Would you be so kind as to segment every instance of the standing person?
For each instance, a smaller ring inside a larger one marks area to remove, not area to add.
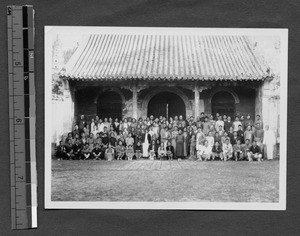
[[[241,143],[244,143],[244,131],[242,129],[242,125],[239,125],[237,133],[238,139],[240,139]]]
[[[263,146],[262,148],[263,144],[262,146],[264,139],[264,131],[261,127],[260,129],[260,124],[258,123],[256,123],[256,128],[254,132],[254,139],[257,143],[257,144],[261,149],[262,150]]]
[[[244,124],[244,129],[245,131],[248,127],[249,125],[251,129],[253,125],[253,120],[251,118],[250,114],[247,114]]]
[[[242,130],[244,131],[245,130],[244,126],[245,128],[245,120],[243,115],[240,117],[240,121],[242,125]]]
[[[178,134],[175,139],[176,143],[175,154],[178,159],[181,159],[184,155],[184,134],[183,136],[181,128],[178,132]]]
[[[260,115],[256,115],[256,119],[254,125],[256,128],[259,127],[259,129],[263,129],[263,123],[261,119]],[[257,126],[258,125],[260,126]]]
[[[276,137],[275,133],[271,130],[269,129],[269,125],[267,125],[265,126],[264,137],[263,143],[264,145],[264,151],[265,155],[269,161],[273,159],[274,151],[274,146],[276,143]]]
[[[236,115],[235,120],[233,123],[233,131],[238,131],[238,127],[243,124],[239,121],[239,117],[237,116]]]
[[[146,158],[148,157],[148,150],[151,140],[151,135],[149,133],[148,129],[146,129],[145,133],[142,134],[142,138],[143,142],[142,146],[143,150],[143,157]]]
[[[193,134],[191,135],[190,144],[190,158],[195,158],[196,144],[196,138],[195,134]]]
[[[208,134],[210,127],[211,123],[209,121],[207,115],[204,120],[203,127],[203,132],[206,136]]]
[[[223,153],[222,146],[221,146],[219,141],[216,141],[212,149],[212,160],[216,160],[214,159],[219,158],[221,160],[223,160]]]
[[[248,125],[246,131],[244,133],[244,138],[245,140],[249,139],[250,143],[252,143],[254,136],[254,132],[252,130],[250,125]]]
[[[226,132],[230,132],[229,131],[232,126],[232,123],[231,118],[229,115],[226,120],[224,122],[224,129]]]
[[[222,120],[222,116],[218,116],[218,120],[217,120],[215,125],[215,129],[218,131],[220,130],[220,126],[223,131],[224,129],[224,121]]]
[[[188,155],[189,137],[187,132],[187,128],[185,127],[184,126],[183,131],[184,142],[183,145],[183,156],[186,158]]]
[[[213,115],[210,115],[209,119],[210,123],[211,126],[215,127],[216,121],[214,119]]]
[[[84,115],[82,115],[81,114],[80,119],[78,123],[79,131],[82,132],[84,127],[86,127],[86,124],[87,126],[86,120]]]
[[[206,138],[207,143],[208,141],[208,146],[210,146],[212,148],[214,144],[214,138],[211,132],[209,132],[207,137]]]
[[[223,151],[223,153],[224,161],[228,161],[227,160],[232,158],[233,154],[233,149],[231,143],[230,145],[230,141],[228,137],[222,147]]]
[[[178,131],[178,127],[176,126],[174,126],[174,130],[172,132],[172,145],[174,148],[175,151],[176,149],[176,138],[179,132]],[[176,153],[175,154],[176,156]]]
[[[254,160],[258,160],[260,162],[262,159],[262,155],[260,147],[258,146],[256,141],[254,139],[252,146],[250,148],[249,152],[247,153],[248,159],[249,162]]]
[[[166,154],[169,160],[172,160],[174,155],[174,148],[171,143],[172,142],[168,141],[166,149]]]

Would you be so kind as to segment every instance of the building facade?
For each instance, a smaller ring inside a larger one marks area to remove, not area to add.
[[[244,115],[250,114],[253,119],[256,114],[261,115],[265,123],[270,123],[269,120],[273,119],[274,127],[278,128],[278,122],[274,121],[274,114],[279,120],[277,111],[270,111],[269,106],[271,99],[271,85],[274,77],[261,57],[255,53],[247,36],[232,35],[207,35],[195,34],[191,35],[169,34],[104,34],[90,35],[77,49],[65,67],[60,73],[60,77],[64,81],[65,95],[70,99],[72,118],[73,123],[82,114],[89,118],[95,117],[97,115],[101,118],[147,117],[151,115],[168,117],[182,114],[186,118],[192,116],[197,117],[202,112],[209,114]],[[279,105],[275,104],[277,110]]]

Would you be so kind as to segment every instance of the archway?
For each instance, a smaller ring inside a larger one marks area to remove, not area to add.
[[[184,102],[181,97],[174,93],[170,92],[160,92],[152,97],[149,102],[148,104],[147,113],[148,116],[152,115],[155,117],[163,116],[166,117],[172,117],[182,115],[185,120],[186,114],[186,107]]]
[[[117,92],[113,91],[107,91],[105,92],[100,94],[97,99],[97,113],[100,118],[110,118],[110,117],[114,119],[115,118],[121,119],[122,117],[122,99],[120,95]]]
[[[231,93],[230,93],[226,91],[221,91],[214,94],[211,101],[212,109],[212,114],[215,115],[218,113],[221,115],[225,115],[229,116],[234,117],[235,113],[235,100]]]

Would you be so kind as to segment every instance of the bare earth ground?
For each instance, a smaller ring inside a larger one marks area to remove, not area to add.
[[[62,161],[52,160],[52,200],[55,201],[210,201],[219,202],[278,202],[279,198],[279,160],[259,162],[236,162],[232,161],[226,162],[217,161],[209,162],[203,162],[186,160],[160,161],[141,160],[137,161]]]

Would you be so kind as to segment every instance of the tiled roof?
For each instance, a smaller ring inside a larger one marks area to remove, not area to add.
[[[67,64],[65,70],[61,72],[60,76],[67,79],[92,80],[109,80],[138,79],[145,80],[149,79],[154,80],[261,80],[268,76],[267,69],[260,59],[253,51],[246,36],[208,35],[147,35],[103,34],[90,35],[86,41],[80,45]]]

